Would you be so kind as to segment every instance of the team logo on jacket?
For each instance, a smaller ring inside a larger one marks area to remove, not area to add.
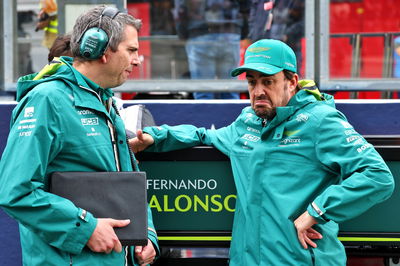
[[[246,120],[243,122],[247,123],[253,116],[253,114],[249,113],[247,114],[246,115]]]
[[[34,113],[34,107],[26,107],[24,111],[24,117],[26,118],[33,117]]]
[[[306,122],[309,118],[309,116],[305,114],[301,113],[302,114],[298,114],[296,117],[296,120],[299,122]]]

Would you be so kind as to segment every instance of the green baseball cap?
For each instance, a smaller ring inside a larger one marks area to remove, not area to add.
[[[232,70],[231,72],[231,76],[236,76],[248,70],[258,71],[265,74],[269,75],[273,75],[285,69],[296,73],[297,69],[296,56],[292,49],[282,41],[270,39],[262,39],[250,45],[247,49],[245,55],[244,65]]]

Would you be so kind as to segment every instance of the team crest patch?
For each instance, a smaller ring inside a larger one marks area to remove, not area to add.
[[[296,116],[296,120],[299,122],[306,122],[308,120],[309,116],[305,114],[302,113]]]
[[[249,53],[250,52],[256,53],[270,50],[272,48],[264,47],[256,47],[248,49]]]
[[[33,117],[34,111],[34,107],[26,107],[24,111],[24,117],[26,118]]]

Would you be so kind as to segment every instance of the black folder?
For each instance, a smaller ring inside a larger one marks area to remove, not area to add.
[[[50,182],[50,192],[70,200],[78,207],[90,212],[97,218],[130,219],[131,221],[128,226],[114,229],[122,245],[126,246],[133,245],[141,245],[143,246],[147,244],[147,204],[146,181],[146,176],[145,172],[55,172],[51,175]]]

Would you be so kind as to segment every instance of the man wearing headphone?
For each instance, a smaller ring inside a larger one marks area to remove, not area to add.
[[[0,163],[0,206],[11,216],[19,222],[20,236],[23,260],[23,265],[146,265],[152,263],[158,251],[157,237],[153,224],[150,210],[148,207],[148,244],[143,247],[122,247],[120,242],[114,231],[114,227],[123,227],[134,221],[97,218],[90,213],[76,206],[70,201],[49,192],[49,178],[53,172],[90,171],[100,172],[111,171],[131,171],[137,169],[137,164],[127,145],[124,125],[117,113],[112,98],[113,93],[111,89],[124,83],[134,68],[140,64],[138,56],[138,31],[141,26],[141,21],[112,7],[98,6],[79,16],[73,29],[71,40],[71,48],[74,59],[67,57],[61,57],[61,65],[35,79],[37,73],[21,77],[18,82],[17,97],[19,103],[13,112],[9,138]]]

